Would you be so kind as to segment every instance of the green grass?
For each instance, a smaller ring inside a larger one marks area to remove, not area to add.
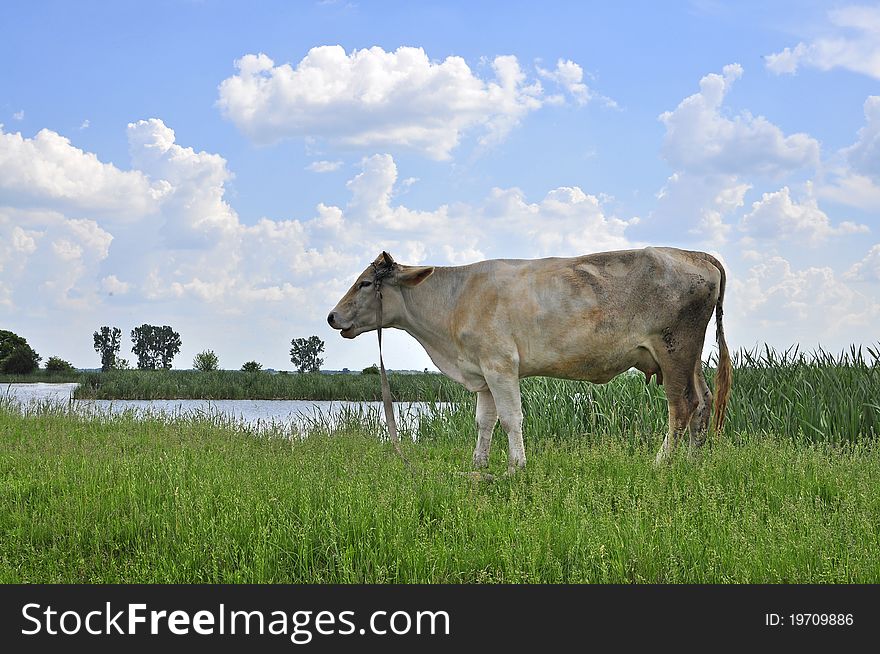
[[[601,386],[541,378],[522,381],[528,468],[490,484],[465,477],[475,439],[473,395],[436,375],[396,376],[391,380],[397,398],[452,401],[402,425],[405,448],[416,469],[411,475],[386,442],[377,409],[348,410],[333,426],[318,416],[293,439],[278,426],[262,434],[220,416],[135,418],[76,414],[72,406],[18,406],[0,396],[0,582],[221,582],[350,583],[493,582],[880,583],[880,363],[875,349],[840,354],[758,351],[737,353],[727,427],[692,460],[682,449],[668,466],[651,465],[667,424],[664,390],[630,373]],[[294,389],[304,397],[378,399],[377,376],[263,375],[192,373],[137,373],[99,375],[98,382],[180,397],[170,389],[186,386],[228,397],[228,388],[283,397]],[[506,438],[497,428],[490,466],[496,474],[506,469]]]
[[[0,389],[4,384],[17,383],[81,383],[84,378],[84,373],[78,371],[64,372],[48,372],[41,369],[29,374],[0,374]]]
[[[367,374],[269,374],[264,372],[220,371],[202,372],[186,370],[154,371],[124,370],[117,371],[86,373],[74,395],[77,399],[286,399],[376,401],[381,399],[379,376]],[[404,401],[436,401],[462,397],[465,392],[462,387],[440,374],[414,374],[390,373],[397,400]]]
[[[278,433],[258,436],[242,426],[216,418],[137,421],[128,415],[90,420],[48,405],[21,410],[7,402],[0,407],[0,582],[226,582],[341,583],[574,582],[823,583],[880,582],[880,452],[874,438],[841,445],[787,437],[731,434],[705,448],[695,461],[682,452],[659,470],[651,464],[660,434],[633,439],[598,432],[585,437],[568,432],[550,433],[533,417],[527,440],[529,463],[522,473],[490,483],[464,478],[473,445],[472,428],[458,425],[469,406],[430,416],[419,426],[418,441],[404,444],[416,470],[412,475],[378,436],[378,417],[352,411],[331,436],[315,424],[309,437],[289,439]],[[506,442],[497,434],[490,464],[496,474],[505,468]]]

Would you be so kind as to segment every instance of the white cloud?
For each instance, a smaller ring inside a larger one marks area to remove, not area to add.
[[[867,176],[853,174],[847,170],[841,170],[833,180],[823,184],[817,188],[817,195],[822,198],[867,211],[880,211],[880,187]]]
[[[845,69],[880,79],[880,7],[855,5],[832,10],[828,14],[832,27],[829,35],[820,37],[808,42],[799,42],[795,47],[787,47],[783,50],[765,57],[765,65],[772,72],[779,74],[794,74],[801,65],[812,67],[825,71],[835,68]]]
[[[818,186],[817,193],[820,197],[867,211],[880,211],[880,96],[869,96],[863,106],[866,124],[858,130],[856,142],[839,151],[840,164],[827,166],[826,175],[827,180]]]
[[[25,115],[25,111],[23,109],[13,113],[12,118],[17,121],[21,121],[24,119]]]
[[[541,202],[529,202],[519,188],[493,188],[487,198],[479,204],[442,205],[431,210],[417,210],[395,202],[398,173],[396,163],[388,154],[369,157],[362,162],[363,171],[347,183],[353,197],[344,210],[345,218],[364,231],[365,239],[373,229],[376,234],[402,241],[410,248],[421,249],[433,262],[457,264],[477,257],[510,256],[530,257],[548,255],[571,255],[632,246],[625,231],[639,221],[636,217],[626,220],[606,215],[601,201],[594,195],[587,194],[578,187],[560,187],[549,191]]]
[[[650,214],[643,231],[652,238],[661,238],[665,241],[697,241],[713,247],[719,247],[727,241],[732,226],[726,220],[744,204],[744,198],[751,185],[741,181],[736,175],[700,175],[677,171],[671,175],[658,193],[656,207]]]
[[[309,164],[305,169],[312,172],[321,173],[333,172],[341,168],[344,162],[340,161],[333,161],[321,160],[319,161],[315,161]]]
[[[700,92],[685,98],[675,110],[664,112],[658,118],[667,127],[661,153],[675,169],[701,174],[744,174],[779,175],[802,167],[816,165],[819,159],[819,144],[815,139],[800,133],[785,136],[781,130],[762,116],[754,116],[745,111],[729,119],[722,112],[723,101],[735,81],[742,75],[743,69],[739,64],[731,64],[724,67],[721,75],[714,73],[704,76],[700,81]]]
[[[204,152],[195,153],[194,149],[176,144],[174,131],[157,118],[129,123],[128,128],[129,147],[133,164],[163,189],[162,213],[164,218],[163,235],[171,247],[208,247],[221,237],[233,235],[238,226],[238,216],[224,199],[225,183],[233,177],[221,155]]]
[[[515,56],[498,56],[490,63],[494,77],[485,79],[476,74],[461,57],[449,56],[441,62],[432,61],[422,48],[401,47],[390,53],[378,47],[347,52],[339,45],[314,47],[295,67],[287,63],[278,65],[265,54],[249,54],[234,62],[238,72],[220,83],[218,105],[224,115],[253,140],[266,144],[290,137],[316,137],[347,147],[374,148],[401,147],[418,151],[434,159],[448,159],[466,133],[478,132],[481,145],[490,145],[503,139],[529,113],[541,107],[547,99],[540,82],[528,80]],[[581,68],[572,62],[564,62],[553,74],[579,99],[587,92],[576,78]]]
[[[89,119],[84,119],[80,125],[79,130],[84,130],[89,128],[90,127],[90,123]]]
[[[6,133],[0,130],[0,205],[31,206],[45,206],[72,213],[99,213],[119,219],[142,215],[155,209],[166,190],[162,185],[152,185],[141,171],[122,171],[112,164],[100,162],[95,155],[74,147],[68,139],[48,129],[42,129],[32,138],[25,138],[19,133]]]
[[[859,174],[870,176],[875,180],[880,180],[880,96],[869,96],[864,103],[865,126],[859,129],[857,142],[844,151],[852,170]]]
[[[6,282],[0,303],[11,309],[33,309],[35,304],[44,304],[65,310],[88,307],[95,292],[91,281],[97,273],[100,265],[108,256],[113,236],[93,220],[69,218],[55,211],[28,208],[22,209],[0,206],[0,269]]]
[[[863,281],[880,282],[880,243],[873,246],[862,260],[854,264],[843,276],[847,279],[857,281]]]
[[[607,107],[616,108],[618,104],[610,98],[597,94],[584,83],[584,72],[580,65],[570,60],[564,60],[560,58],[554,70],[548,70],[537,66],[537,72],[543,78],[553,81],[569,93],[577,104],[584,105],[597,98]],[[560,95],[559,100],[565,100]]]
[[[788,260],[780,256],[772,256],[749,269],[746,274],[730,279],[731,300],[727,303],[726,320],[729,316],[732,324],[727,334],[739,333],[738,341],[749,343],[749,335],[755,343],[801,343],[808,347],[833,344],[838,346],[863,340],[866,326],[873,324],[880,315],[880,306],[876,299],[855,291],[837,276],[832,268],[825,266],[813,266],[795,270]]]
[[[595,252],[633,247],[634,243],[626,236],[626,230],[639,222],[638,218],[623,219],[606,215],[600,200],[594,195],[584,193],[579,187],[559,187],[548,192],[540,203],[529,203],[520,189],[493,189],[483,212],[489,222],[482,248],[489,249],[491,256],[516,256],[526,258],[541,256],[571,256]],[[498,249],[493,253],[489,247],[494,237],[498,240]]]
[[[815,247],[825,242],[829,237],[870,231],[866,225],[845,221],[835,227],[824,212],[818,207],[818,203],[812,192],[812,185],[808,183],[806,196],[800,202],[792,199],[789,187],[785,186],[778,191],[763,194],[761,199],[752,204],[752,210],[743,217],[740,225],[741,229],[753,237],[768,239],[788,239]]]
[[[118,279],[115,274],[104,277],[101,281],[101,286],[104,291],[110,295],[123,295],[129,292],[131,285]]]

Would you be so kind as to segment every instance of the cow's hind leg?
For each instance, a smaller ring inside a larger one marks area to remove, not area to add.
[[[698,355],[690,356],[683,352],[668,349],[657,357],[662,370],[668,405],[668,415],[669,421],[668,432],[655,460],[657,464],[664,462],[676,447],[682,435],[688,430],[692,418],[699,405],[694,376],[694,361],[699,359]]]
[[[478,433],[476,446],[473,455],[473,464],[475,468],[487,467],[492,437],[497,418],[497,412],[495,402],[489,389],[477,392],[476,419]]]
[[[713,409],[713,398],[702,369],[702,362],[698,359],[694,371],[694,386],[699,403],[689,423],[690,439],[690,446],[693,451],[702,446],[706,439],[709,423]]]

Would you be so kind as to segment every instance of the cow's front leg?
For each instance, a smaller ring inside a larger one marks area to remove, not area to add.
[[[493,373],[485,375],[489,386],[502,427],[508,435],[508,473],[512,473],[526,465],[526,458],[522,433],[523,418],[518,374]]]
[[[487,467],[493,431],[498,417],[495,403],[490,390],[477,391],[476,420],[478,433],[476,446],[473,455],[473,463],[475,468]]]

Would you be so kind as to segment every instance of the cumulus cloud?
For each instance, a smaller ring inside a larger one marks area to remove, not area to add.
[[[844,277],[850,280],[866,282],[880,282],[880,243],[873,246],[862,260],[856,263],[845,273]]]
[[[495,256],[501,256],[506,251],[525,258],[537,256],[572,256],[594,252],[632,247],[634,243],[626,233],[627,229],[639,223],[638,217],[623,219],[607,215],[600,199],[575,187],[558,187],[550,191],[537,203],[529,203],[520,189],[493,189],[483,213],[491,222],[491,230],[498,234],[499,246]],[[488,232],[485,241],[491,242],[492,234]]]
[[[612,99],[596,93],[584,81],[584,72],[582,67],[573,61],[560,59],[556,62],[556,69],[550,70],[537,66],[537,73],[543,78],[551,80],[557,84],[569,94],[578,105],[585,105],[595,99],[600,100],[606,107],[617,108],[617,103]],[[559,102],[564,101],[563,96],[557,96]],[[555,101],[548,97],[547,101]]]
[[[101,286],[104,291],[110,295],[121,295],[129,292],[131,285],[118,279],[115,275],[108,275],[101,280]]]
[[[864,103],[865,126],[859,129],[857,142],[843,151],[853,171],[870,177],[876,180],[880,180],[880,96],[869,96]]]
[[[21,209],[0,206],[0,270],[7,283],[0,297],[0,303],[12,309],[24,303],[29,309],[37,296],[50,305],[65,309],[88,307],[93,300],[94,288],[90,280],[98,273],[100,263],[107,258],[113,236],[93,220],[69,218],[55,211],[29,208]]]
[[[410,249],[420,250],[437,262],[460,263],[493,256],[518,256],[571,255],[632,246],[625,230],[638,222],[637,218],[623,219],[607,215],[601,200],[577,187],[560,187],[550,190],[540,202],[530,202],[519,188],[494,188],[482,202],[476,204],[462,203],[440,206],[430,210],[417,210],[395,202],[398,173],[396,164],[390,155],[373,155],[362,162],[363,171],[347,183],[352,196],[344,211],[345,218],[355,224],[402,242]]]
[[[216,153],[196,152],[191,148],[178,145],[175,141],[175,133],[160,120],[153,118],[129,123],[127,130],[132,163],[142,174],[155,181],[154,185],[163,189],[162,198],[163,235],[170,246],[195,248],[209,246],[218,239],[234,233],[238,226],[238,216],[224,199],[225,183],[232,178],[225,159]]]
[[[0,127],[0,204],[20,206],[26,205],[51,207],[68,213],[99,213],[116,220],[136,217],[155,210],[167,190],[163,184],[152,184],[141,171],[123,171],[112,164],[99,161],[96,156],[73,146],[68,138],[47,129],[42,129],[32,138],[23,137],[20,133],[6,133]]]
[[[730,281],[731,299],[724,317],[729,315],[739,332],[755,334],[756,342],[800,342],[804,344],[859,342],[863,339],[865,326],[874,323],[880,314],[880,304],[874,299],[856,291],[837,276],[832,268],[825,266],[811,266],[800,269],[794,268],[788,260],[780,256],[771,256],[749,269],[747,273]]]
[[[847,221],[833,227],[827,215],[819,208],[818,203],[812,192],[812,185],[808,183],[806,197],[799,201],[792,199],[788,185],[775,192],[764,193],[761,199],[752,204],[752,210],[743,217],[740,225],[741,229],[753,237],[768,239],[788,239],[815,247],[825,242],[829,237],[870,231],[868,226]]]
[[[845,205],[868,211],[880,211],[880,185],[875,184],[870,177],[854,174],[848,170],[841,170],[829,181],[817,187],[817,196]]]
[[[768,70],[777,74],[793,74],[803,65],[826,71],[835,68],[841,68],[880,79],[880,7],[855,5],[829,11],[830,33],[808,42],[802,42],[765,57],[765,64]]]
[[[712,73],[701,78],[699,92],[684,99],[675,110],[664,112],[658,119],[667,127],[661,153],[675,169],[701,174],[745,174],[778,175],[800,168],[817,164],[819,159],[819,144],[815,139],[800,133],[785,136],[779,128],[763,117],[743,112],[731,118],[727,117],[722,110],[723,101],[735,81],[741,77],[743,70],[739,64],[730,64],[723,68],[722,74]]]
[[[224,115],[257,143],[270,143],[289,137],[315,137],[348,147],[390,148],[401,147],[417,151],[435,159],[448,159],[466,133],[477,132],[481,145],[490,145],[503,139],[527,114],[540,108],[547,100],[540,82],[528,79],[515,56],[495,56],[490,65],[493,76],[486,79],[475,73],[461,57],[451,56],[439,62],[430,59],[422,48],[401,47],[390,53],[378,47],[347,52],[340,46],[322,46],[313,48],[295,67],[288,63],[278,65],[265,54],[248,54],[235,62],[237,73],[220,83],[218,105]],[[582,71],[575,62],[561,62],[551,76],[578,101],[589,99],[589,90],[581,83]]]
[[[645,237],[667,241],[697,241],[712,247],[719,247],[727,242],[732,227],[727,220],[743,205],[746,192],[751,188],[751,184],[741,181],[736,175],[699,175],[686,172],[676,172],[671,175],[657,194],[657,203],[645,224],[637,233]]]
[[[817,187],[817,194],[821,197],[846,205],[869,211],[880,211],[880,96],[869,96],[864,103],[865,124],[858,131],[855,143],[841,150],[838,157],[839,163],[827,166],[826,180]]]

